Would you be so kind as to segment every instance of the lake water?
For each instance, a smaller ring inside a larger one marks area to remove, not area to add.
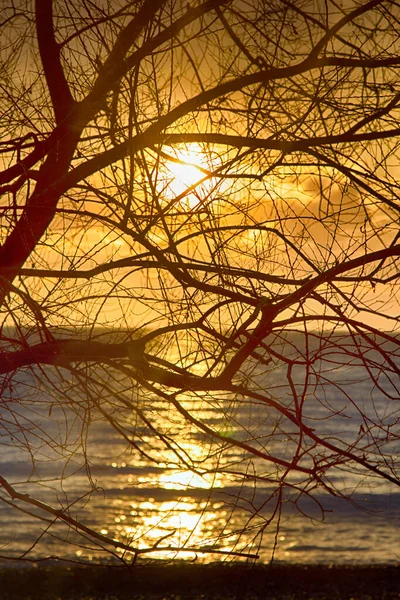
[[[159,544],[183,548],[211,549],[256,554],[266,563],[274,556],[275,560],[300,563],[397,563],[400,556],[400,493],[394,485],[351,468],[346,464],[331,468],[329,479],[332,487],[350,495],[350,502],[328,494],[323,489],[311,490],[302,482],[303,474],[288,474],[279,504],[273,465],[230,444],[230,439],[255,440],[254,445],[283,458],[289,458],[298,440],[291,437],[290,427],[264,406],[216,395],[213,400],[197,395],[181,400],[184,406],[226,437],[223,453],[217,451],[222,442],[213,445],[166,402],[147,395],[143,398],[121,381],[119,393],[137,403],[137,411],[127,410],[106,392],[104,375],[88,391],[90,397],[104,398],[104,403],[91,403],[76,392],[76,381],[71,380],[60,407],[51,403],[57,376],[47,373],[41,375],[41,390],[27,372],[14,379],[11,391],[5,390],[1,407],[2,426],[0,473],[21,492],[28,493],[53,506],[61,505],[70,514],[98,532],[136,547],[149,547],[165,536]],[[357,367],[347,365],[330,371],[330,384],[325,384],[307,399],[304,408],[305,421],[323,434],[349,441],[358,437],[362,420],[356,404],[348,401],[349,396],[383,423],[396,423],[399,399],[394,399],[371,384]],[[18,510],[3,501],[10,500],[3,491],[0,506],[0,557],[7,558],[23,556],[32,559],[59,557],[88,562],[110,559],[110,554],[88,538],[80,536],[39,509],[17,502]],[[219,560],[226,556],[212,553],[172,552],[150,554],[151,558],[178,558],[208,561]],[[134,447],[94,409],[105,405],[132,439]],[[258,376],[270,379],[270,385],[285,394],[281,371],[275,370]],[[113,550],[116,559],[132,560],[130,553]],[[389,451],[396,457],[400,446],[392,442]],[[185,457],[188,465],[196,461],[196,472],[184,467]],[[89,407],[94,423],[86,429]],[[299,489],[313,491],[314,501],[305,493],[298,493]],[[152,425],[162,432],[162,439],[153,433]],[[17,421],[24,423],[24,434],[19,433]],[[80,398],[72,411],[71,400]],[[146,414],[147,422],[139,419],[138,414]],[[341,391],[345,382],[347,397]],[[311,459],[304,455],[303,465]],[[30,512],[46,520],[37,520]],[[30,414],[25,408],[31,401]],[[81,452],[82,442],[87,454]]]

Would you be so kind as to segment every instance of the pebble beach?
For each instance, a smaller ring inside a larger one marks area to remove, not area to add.
[[[241,564],[229,565],[220,564],[198,565],[136,566],[132,568],[111,567],[41,566],[18,567],[8,564],[0,568],[0,596],[2,600],[16,599],[67,600],[259,600],[351,600],[400,599],[400,568],[393,565],[348,566],[332,565],[245,565]]]

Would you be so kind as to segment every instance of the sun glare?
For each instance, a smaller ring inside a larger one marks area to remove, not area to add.
[[[163,192],[168,199],[179,198],[181,202],[191,208],[195,207],[200,201],[205,189],[203,183],[207,175],[208,166],[206,162],[206,158],[200,147],[196,144],[187,149],[176,151],[174,156],[173,156],[165,162],[165,183]]]
[[[203,174],[197,165],[192,163],[193,157],[188,155],[179,159],[179,162],[174,162],[170,161],[168,164],[168,168],[173,178],[170,184],[170,186],[176,195],[183,193],[190,187],[195,185],[203,176]]]

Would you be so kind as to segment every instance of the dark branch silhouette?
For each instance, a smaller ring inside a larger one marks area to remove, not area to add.
[[[399,446],[399,326],[400,188],[398,182],[400,40],[396,5],[382,0],[344,6],[329,1],[321,8],[280,0],[268,2],[209,0],[190,3],[168,0],[91,3],[69,0],[35,0],[35,11],[18,11],[7,1],[1,15],[0,224],[1,383],[0,440],[24,474],[15,478],[6,457],[0,464],[0,504],[37,522],[37,537],[23,549],[10,549],[8,558],[28,560],[46,553],[40,546],[49,537],[68,542],[84,555],[94,549],[129,564],[144,556],[180,557],[182,552],[256,558],[263,534],[277,527],[288,503],[301,512],[301,500],[312,501],[323,518],[326,495],[356,503],[356,490],[380,480],[395,490],[400,483],[396,458]],[[100,525],[100,488],[108,511],[116,488],[97,465],[104,444],[110,460],[117,456],[134,471],[126,486],[131,497],[142,497],[143,472],[157,473],[157,489],[168,490],[162,477],[177,474],[200,478],[206,489],[184,480],[184,492],[207,495],[200,519],[186,529],[148,525],[139,513],[124,527]],[[217,495],[235,518],[196,533]]]

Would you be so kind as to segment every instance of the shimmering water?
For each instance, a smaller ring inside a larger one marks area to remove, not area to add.
[[[342,490],[349,490],[350,502],[327,494],[322,490],[316,491],[314,500],[304,494],[291,494],[289,485],[278,504],[276,489],[261,458],[246,459],[240,448],[229,446],[229,438],[247,435],[256,422],[258,430],[272,428],[265,407],[249,407],[248,403],[227,404],[231,408],[221,415],[221,398],[215,406],[202,404],[201,398],[188,398],[187,403],[209,424],[218,423],[227,440],[224,456],[220,456],[197,430],[185,427],[182,417],[171,413],[171,407],[153,397],[151,404],[141,406],[160,429],[168,427],[168,440],[180,439],[179,451],[197,459],[197,472],[177,465],[176,455],[150,431],[135,421],[130,412],[126,417],[134,437],[133,447],[103,419],[98,418],[87,431],[82,429],[82,420],[76,413],[55,407],[50,411],[32,403],[31,427],[25,427],[25,440],[12,431],[12,423],[8,421],[8,435],[3,430],[0,473],[21,492],[28,493],[53,506],[60,505],[72,516],[102,534],[135,547],[170,546],[192,551],[153,552],[150,557],[218,560],[222,555],[198,551],[209,549],[259,554],[261,561],[269,561],[274,553],[275,560],[294,562],[354,563],[397,562],[400,556],[400,495],[393,485],[340,467],[332,469],[330,481]],[[11,500],[3,492],[0,504],[0,556],[5,557],[58,557],[87,561],[110,559],[110,554],[88,537],[79,536],[57,520],[36,508],[17,501],[18,511],[3,500]],[[334,385],[324,387],[324,404],[311,404],[307,419],[317,427],[345,439],[356,437],[360,427],[356,408],[345,403]],[[292,448],[286,428],[284,435],[278,432],[269,439],[269,449],[285,458]],[[352,368],[353,394],[367,411],[372,392],[369,383],[361,384]],[[17,404],[15,387],[12,404],[1,406],[4,424],[12,413],[26,419],[23,408]],[[389,400],[375,391],[373,410],[392,416]],[[65,438],[65,447],[53,452],[47,442],[50,435],[59,441]],[[27,400],[31,383],[28,376],[24,376],[19,394]],[[324,421],[324,406],[338,405],[337,416]],[[254,484],[249,476],[252,472],[265,473],[265,479]],[[124,551],[112,550],[115,556],[130,561],[131,555]],[[337,372],[336,378],[348,376],[344,367]],[[79,450],[85,435],[86,456]],[[41,392],[44,403],[46,392],[44,385]],[[33,456],[28,451],[28,446],[35,448]]]

